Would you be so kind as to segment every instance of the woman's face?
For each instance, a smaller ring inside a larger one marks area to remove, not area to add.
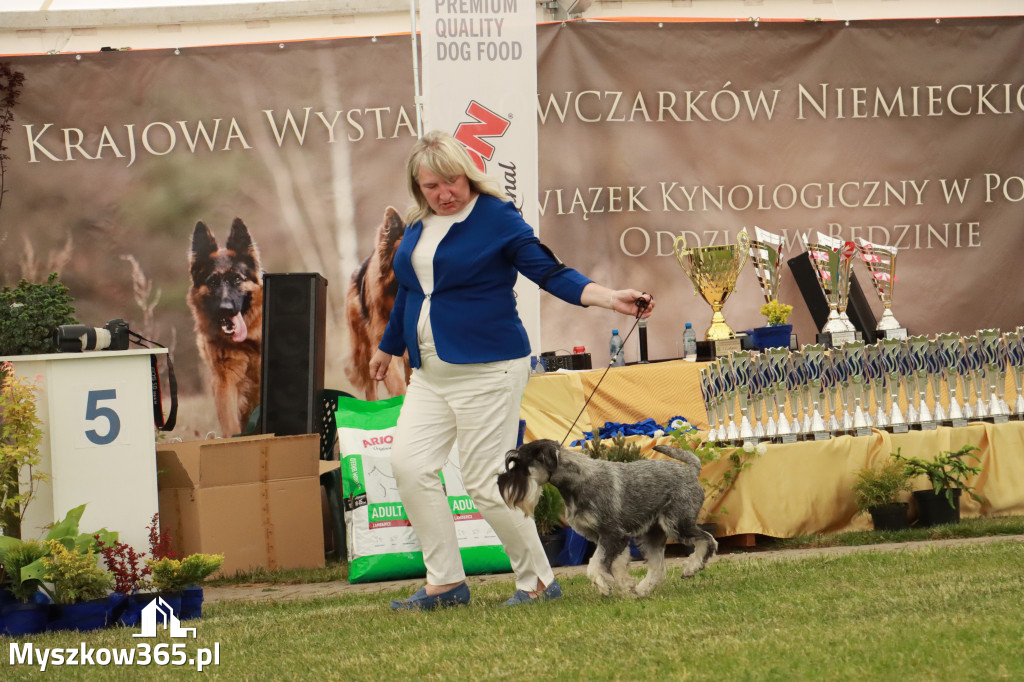
[[[454,215],[464,208],[472,198],[472,194],[467,177],[462,173],[449,181],[442,177],[435,174],[426,167],[421,165],[417,177],[417,183],[429,206],[436,215],[443,216]]]

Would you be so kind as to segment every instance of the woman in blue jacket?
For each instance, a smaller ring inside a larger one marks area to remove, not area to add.
[[[399,288],[386,330],[370,364],[370,376],[383,381],[392,357],[408,352],[412,374],[395,432],[391,461],[402,502],[423,549],[428,584],[408,599],[391,602],[394,609],[428,609],[470,601],[453,519],[438,473],[457,442],[463,482],[475,505],[502,542],[516,576],[517,591],[506,605],[562,596],[532,520],[504,503],[495,484],[507,451],[516,445],[520,403],[529,376],[531,350],[527,333],[517,314],[513,287],[520,272],[548,292],[574,305],[604,307],[627,315],[649,317],[655,304],[649,295],[631,289],[611,290],[562,265],[540,242],[495,181],[478,170],[460,143],[446,133],[433,131],[416,142],[407,161],[407,182],[415,203],[407,217],[407,228],[392,263]],[[649,303],[639,312],[636,302],[641,296]]]

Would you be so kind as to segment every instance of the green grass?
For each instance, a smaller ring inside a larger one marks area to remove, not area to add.
[[[783,549],[814,548],[958,538],[1024,534],[1024,516],[964,519],[958,524],[886,532],[872,531],[863,531],[834,534],[808,535],[785,539],[759,537],[756,549]],[[280,585],[340,581],[347,580],[348,572],[346,562],[328,561],[325,567],[317,569],[257,570],[211,580],[206,583],[215,586],[262,584]],[[719,551],[744,551],[729,548],[723,544]]]
[[[198,628],[198,640],[188,640],[188,652],[220,642],[220,666],[206,670],[212,678],[234,680],[610,680],[971,680],[1024,679],[1024,629],[1021,624],[1024,583],[1024,542],[1001,539],[990,543],[939,547],[922,544],[904,552],[866,552],[798,558],[775,555],[714,563],[691,580],[681,581],[675,568],[668,582],[647,599],[602,598],[583,576],[563,579],[564,599],[511,609],[500,606],[512,591],[512,581],[473,586],[473,602],[467,607],[427,613],[391,612],[387,600],[400,594],[357,594],[299,602],[209,604],[202,620],[189,622]],[[45,675],[58,679],[171,679],[188,673],[180,668],[94,668],[51,669]],[[83,641],[94,647],[131,647],[138,643],[125,630],[109,629],[89,634],[53,633],[30,638],[36,647],[78,646]],[[23,667],[9,668],[5,655],[3,679],[39,677]]]
[[[854,546],[889,543],[1005,535],[1017,535],[1024,534],[1024,517],[1019,516],[979,518],[962,519],[960,523],[921,528],[914,528],[898,531],[860,531],[832,534],[807,535],[784,539],[767,539],[758,543],[767,548],[784,549]]]

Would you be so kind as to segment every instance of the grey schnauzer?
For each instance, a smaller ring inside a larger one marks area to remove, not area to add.
[[[640,596],[648,596],[666,578],[665,547],[669,539],[693,545],[694,550],[683,569],[682,578],[691,577],[701,570],[717,550],[717,542],[711,534],[698,527],[697,518],[705,499],[705,493],[699,482],[701,462],[692,452],[661,445],[653,449],[676,460],[650,459],[621,463],[595,459],[578,451],[562,448],[556,441],[544,439],[526,444],[505,454],[505,471],[498,476],[498,488],[507,505],[532,516],[544,483],[550,483],[558,489],[564,501],[566,519],[571,527],[597,545],[586,574],[604,596],[617,589]],[[637,585],[628,572],[630,538],[635,538],[647,561],[647,574]]]

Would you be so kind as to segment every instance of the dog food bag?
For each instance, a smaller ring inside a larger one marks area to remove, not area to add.
[[[390,466],[391,444],[404,395],[384,400],[364,401],[353,398],[340,397],[336,417],[341,456],[342,490],[345,501],[345,518],[350,583],[372,582],[425,576],[426,572],[419,543],[404,510]],[[483,518],[466,492],[461,479],[457,449],[453,449],[440,475],[455,522],[464,567],[467,575],[511,571],[510,562],[497,536]]]

